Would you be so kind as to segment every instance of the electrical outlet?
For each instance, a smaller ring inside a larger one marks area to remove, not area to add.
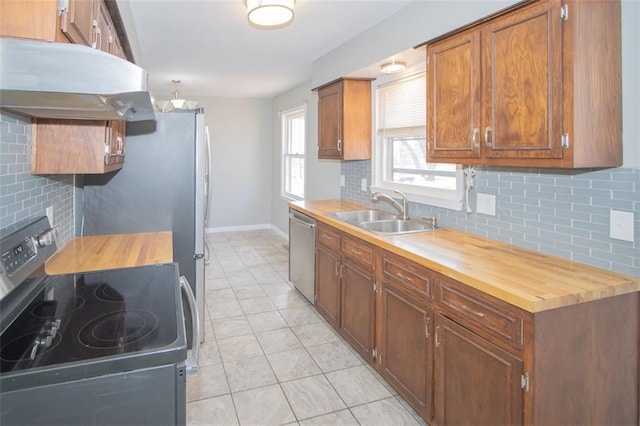
[[[50,226],[52,227],[54,226],[53,207],[54,206],[50,206],[46,208],[46,215],[49,221]]]
[[[346,182],[345,175],[341,175],[340,178],[340,185],[341,187],[345,187],[346,186]]]
[[[633,242],[634,240],[634,213],[622,211],[610,210],[610,238]]]
[[[361,191],[366,192],[368,188],[368,183],[366,178],[362,178],[361,181]]]
[[[495,195],[479,193],[477,195],[477,204],[476,209],[477,213],[481,213],[483,214],[495,216],[496,214],[496,208]]]

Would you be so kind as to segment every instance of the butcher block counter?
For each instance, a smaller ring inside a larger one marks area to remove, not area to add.
[[[164,232],[103,235],[78,237],[68,243],[46,262],[45,270],[48,275],[57,275],[96,271],[174,262],[173,261],[172,231]]]
[[[640,279],[548,255],[456,230],[443,228],[434,231],[388,236],[376,235],[328,215],[332,212],[365,209],[369,207],[347,201],[329,200],[290,202],[291,207],[343,231],[391,252],[425,266],[433,270],[529,312],[533,313],[629,293],[640,291]]]

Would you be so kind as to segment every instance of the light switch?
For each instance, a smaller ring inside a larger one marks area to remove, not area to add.
[[[477,213],[481,213],[483,214],[495,216],[496,214],[496,206],[495,195],[490,194],[478,193],[477,196],[477,205],[476,209]]]
[[[622,211],[610,210],[610,238],[633,242],[634,240],[634,213]]]
[[[366,178],[362,178],[361,181],[361,191],[366,192],[367,190],[368,183]]]

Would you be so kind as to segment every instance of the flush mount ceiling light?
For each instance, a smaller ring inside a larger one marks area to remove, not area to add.
[[[247,15],[250,25],[260,29],[276,29],[285,27],[293,21],[295,0],[244,0],[248,11]]]
[[[407,67],[406,62],[401,61],[397,61],[393,58],[391,61],[383,63],[380,67],[381,72],[385,74],[393,74],[405,71]]]

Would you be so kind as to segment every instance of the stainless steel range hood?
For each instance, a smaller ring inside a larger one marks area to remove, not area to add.
[[[4,38],[0,40],[0,109],[32,117],[95,120],[120,120],[133,121],[154,120],[153,104],[148,88],[148,73],[136,65],[112,55],[82,45]]]

